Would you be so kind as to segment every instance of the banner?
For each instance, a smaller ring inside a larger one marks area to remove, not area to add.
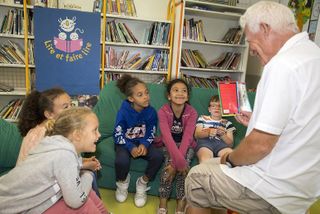
[[[70,10],[35,7],[34,12],[35,55],[36,77],[36,89],[40,91],[55,87],[60,87],[67,91],[70,95],[85,94],[92,95],[99,94],[100,56],[100,22],[101,20],[100,13],[93,13]]]

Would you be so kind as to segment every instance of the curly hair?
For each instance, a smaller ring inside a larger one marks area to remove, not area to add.
[[[136,77],[133,77],[127,74],[125,74],[118,80],[116,85],[120,90],[120,91],[128,97],[132,95],[133,93],[132,88],[136,86],[136,85],[140,83],[142,84],[146,84],[143,81]]]
[[[31,92],[26,98],[25,100],[22,108],[19,117],[18,127],[22,136],[26,136],[29,130],[40,124],[47,119],[45,115],[44,114],[45,111],[53,112],[54,102],[55,99],[61,95],[66,94],[66,93],[63,89],[59,88],[51,88],[53,89],[49,89],[42,92],[36,91]]]

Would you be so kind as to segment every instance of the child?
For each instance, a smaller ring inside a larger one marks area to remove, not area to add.
[[[27,97],[22,108],[21,113],[19,118],[18,127],[23,137],[23,141],[20,150],[17,162],[17,166],[18,165],[25,160],[29,152],[35,147],[39,144],[46,134],[47,129],[49,124],[48,121],[56,119],[57,117],[62,111],[71,107],[71,100],[69,96],[63,89],[57,88],[52,88],[42,92],[34,91],[29,95]],[[100,170],[101,168],[100,162],[94,157],[89,158],[83,158],[83,162],[82,169],[88,169],[94,171]],[[100,195],[96,181],[94,177],[93,188],[97,195],[100,197]]]
[[[226,152],[230,152],[231,148],[233,144],[233,133],[236,129],[231,122],[221,118],[222,117],[220,109],[220,104],[219,97],[220,96],[216,95],[211,97],[209,104],[208,109],[210,116],[202,115],[199,118],[197,122],[195,134],[195,138],[197,139],[197,146],[195,150],[200,163],[211,158],[216,157],[220,157]]]
[[[114,132],[114,137],[116,156],[115,162],[116,176],[116,185],[117,187],[115,195],[117,202],[123,202],[127,199],[129,182],[130,182],[130,173],[129,175],[130,161],[131,157],[136,158],[142,158],[148,161],[148,165],[143,176],[138,178],[136,182],[136,193],[134,197],[134,202],[137,207],[142,207],[145,205],[147,198],[146,191],[148,190],[147,183],[155,177],[157,172],[161,166],[163,159],[163,155],[161,151],[152,145],[156,129],[157,121],[157,115],[155,109],[148,104],[150,99],[148,90],[144,82],[137,78],[128,75],[124,75],[118,80],[117,85],[121,92],[123,93],[128,97],[123,102],[117,114]]]
[[[175,79],[168,83],[167,88],[167,96],[169,103],[162,106],[158,113],[159,123],[161,134],[161,138],[165,145],[165,167],[162,172],[160,180],[160,188],[159,186],[160,200],[158,214],[167,214],[167,202],[172,190],[173,179],[176,178],[176,188],[177,202],[176,213],[183,213],[185,205],[184,196],[184,183],[189,167],[189,165],[194,154],[193,149],[195,146],[195,142],[193,136],[197,117],[197,113],[195,109],[187,103],[190,95],[190,89],[185,81],[179,79]]]
[[[88,170],[80,170],[80,154],[83,152],[94,152],[96,149],[96,143],[100,136],[98,129],[98,120],[96,116],[90,109],[84,108],[74,108],[63,111],[58,116],[52,127],[47,130],[49,135],[42,139],[38,146],[32,149],[27,157],[8,173],[0,178],[0,210],[5,213],[44,213],[48,214],[59,213],[88,213],[88,209],[93,213],[107,213],[102,202],[91,189],[91,185],[93,178],[93,172]]]

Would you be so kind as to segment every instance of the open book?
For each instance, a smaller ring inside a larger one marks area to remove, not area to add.
[[[241,82],[233,81],[226,82],[228,81],[219,81],[218,84],[218,88],[220,100],[221,110],[222,116],[233,116],[237,114],[241,111],[247,111],[251,112],[252,110],[249,101],[245,83]]]

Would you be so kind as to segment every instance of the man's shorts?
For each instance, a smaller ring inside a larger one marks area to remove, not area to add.
[[[211,137],[213,138],[205,138],[197,139],[197,145],[195,149],[196,154],[200,148],[205,147],[212,151],[214,156],[214,157],[218,157],[218,155],[219,151],[225,148],[230,148],[224,141],[219,138],[215,137]]]
[[[185,181],[185,195],[189,205],[194,207],[209,208],[227,208],[240,213],[261,214],[281,214],[278,210],[266,201],[249,189],[243,186],[224,174],[224,173],[221,169],[220,162],[220,158],[213,158],[196,166],[191,169]]]

